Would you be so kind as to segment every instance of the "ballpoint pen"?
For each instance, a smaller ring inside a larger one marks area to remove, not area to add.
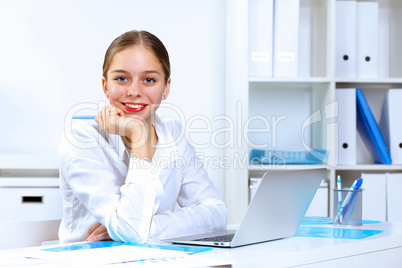
[[[352,203],[349,206],[349,211],[351,212],[345,211],[344,215],[345,214],[347,215],[346,219],[345,224],[349,224],[349,221],[351,216],[353,212],[353,211],[356,201],[357,197],[355,192],[354,194],[350,200],[349,202]]]
[[[349,192],[345,199],[342,203],[342,206],[340,207],[335,220],[335,223],[338,219],[341,224],[343,221],[343,216],[344,212],[346,212],[351,204],[350,200],[355,197],[356,192]],[[354,182],[350,189],[351,191],[355,191],[359,189],[362,184],[363,181],[361,177]]]
[[[95,119],[96,116],[94,115],[80,115],[72,117],[72,119]]]
[[[342,189],[341,184],[341,177],[339,174],[337,177],[337,181],[338,197],[338,211],[341,207],[342,203],[342,192],[340,190]]]

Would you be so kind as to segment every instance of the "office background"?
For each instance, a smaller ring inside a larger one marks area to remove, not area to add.
[[[199,114],[210,118],[224,113],[225,19],[225,1],[186,1],[182,0],[166,1],[131,1],[127,0],[109,1],[22,1],[5,1],[0,2],[0,96],[2,103],[0,110],[1,133],[0,142],[0,168],[5,176],[13,172],[9,169],[32,169],[33,176],[42,169],[57,169],[57,148],[64,126],[65,116],[70,109],[79,105],[80,113],[94,114],[93,110],[82,110],[86,103],[90,103],[90,107],[106,100],[101,85],[103,57],[109,44],[120,34],[133,29],[150,31],[160,38],[170,53],[172,76],[171,93],[166,101],[179,107],[187,120],[193,118],[192,127],[206,128],[204,120],[195,120]],[[219,191],[223,194],[224,172],[219,169],[210,169],[209,173]],[[210,147],[198,149],[206,155],[223,156],[223,149]],[[207,134],[194,134],[193,139],[203,143],[209,140]],[[211,121],[212,130],[221,127],[222,121]],[[177,116],[175,112],[170,110],[165,113]]]
[[[20,195],[33,196],[41,195],[27,188],[57,187],[57,181],[49,183],[43,178],[57,178],[57,149],[67,114],[73,108],[91,106],[106,101],[101,86],[101,70],[104,53],[113,39],[124,32],[133,29],[145,29],[157,35],[165,44],[170,54],[172,69],[172,90],[166,103],[177,105],[185,117],[187,126],[201,131],[191,134],[190,139],[199,145],[214,142],[219,146],[196,146],[199,153],[208,159],[227,160],[231,163],[224,168],[208,163],[206,167],[213,181],[229,206],[229,222],[239,222],[249,202],[249,179],[261,177],[264,172],[282,168],[273,166],[250,166],[246,157],[252,148],[243,139],[248,138],[254,144],[270,143],[269,149],[273,149],[274,132],[277,138],[276,150],[302,151],[309,147],[313,149],[325,149],[327,154],[322,165],[328,169],[323,192],[327,195],[318,204],[327,216],[331,213],[331,193],[337,175],[341,175],[347,186],[361,175],[393,173],[394,181],[400,183],[401,166],[397,164],[387,166],[373,164],[372,158],[357,134],[354,165],[338,163],[338,130],[334,128],[336,92],[341,89],[362,87],[375,118],[379,120],[383,101],[390,88],[402,88],[401,51],[402,40],[398,31],[402,26],[400,1],[390,0],[368,1],[378,4],[378,76],[373,78],[346,77],[337,73],[337,13],[337,0],[288,0],[275,3],[289,3],[280,19],[296,8],[298,17],[287,24],[296,32],[284,36],[297,39],[283,42],[295,44],[291,49],[298,56],[287,62],[293,66],[282,68],[291,72],[257,75],[250,73],[249,50],[252,43],[250,36],[252,22],[262,26],[269,17],[273,23],[273,0],[232,0],[108,1],[10,1],[2,0],[0,6],[0,96],[3,101],[0,107],[0,166],[1,186],[7,186],[8,191],[3,193],[3,201],[12,199],[20,205]],[[249,126],[256,131],[244,135],[243,128],[250,116],[261,116],[271,123],[284,114],[287,120],[279,120],[276,132],[267,130],[263,120],[253,120]],[[318,110],[324,121],[303,128],[303,122]],[[250,15],[252,4],[265,3],[266,13],[271,12],[272,16],[264,16],[263,8],[258,8],[263,16]],[[222,119],[222,115],[233,119],[234,131],[229,133],[218,132],[230,126],[230,122]],[[303,165],[287,165],[286,170],[312,167]],[[222,146],[229,140],[234,141],[234,146]],[[6,218],[8,209],[4,206],[1,215]],[[168,115],[177,116],[173,110],[164,110]],[[91,109],[79,111],[84,114],[93,113]],[[275,32],[289,33],[289,29]],[[30,211],[37,204],[29,204]]]

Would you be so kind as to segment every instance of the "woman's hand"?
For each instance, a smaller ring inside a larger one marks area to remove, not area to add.
[[[115,134],[123,136],[125,136],[125,124],[124,122],[125,120],[123,111],[115,107],[107,106],[108,107],[103,107],[96,117],[95,116],[95,120],[107,133],[111,134]]]
[[[107,133],[112,134],[116,134],[126,138],[125,142],[127,146],[131,149],[132,153],[136,153],[139,158],[153,158],[149,156],[149,151],[146,147],[149,135],[149,126],[145,121],[138,119],[130,117],[125,117],[124,112],[120,109],[113,106],[109,106],[107,107],[103,107],[95,118],[95,120]]]
[[[129,117],[125,117],[124,113],[122,110],[112,106],[103,107],[95,118],[95,120],[107,133],[112,134],[116,134],[125,137],[129,138],[134,147],[140,147],[146,143],[148,136],[148,126],[146,122],[136,119]]]
[[[97,222],[89,229],[84,239],[84,241],[112,241],[107,231],[107,230],[101,223]]]

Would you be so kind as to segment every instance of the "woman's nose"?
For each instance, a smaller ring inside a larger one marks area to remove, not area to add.
[[[134,87],[129,87],[131,88],[128,88],[127,92],[127,96],[134,96],[136,97],[141,95],[140,92],[141,91],[133,88]]]

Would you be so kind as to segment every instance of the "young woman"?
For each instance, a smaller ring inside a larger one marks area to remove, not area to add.
[[[102,86],[105,94],[111,104],[101,110],[92,124],[77,120],[73,123],[71,132],[63,137],[59,151],[60,173],[60,185],[63,198],[63,217],[59,233],[60,242],[65,242],[106,240],[146,242],[149,237],[164,237],[202,233],[226,228],[227,208],[196,155],[193,147],[183,138],[181,125],[173,120],[163,119],[155,114],[159,105],[169,94],[171,81],[169,57],[165,47],[157,37],[146,31],[129,31],[114,40],[108,49],[104,60]],[[90,148],[79,148],[71,141],[78,138],[81,143],[96,141],[97,146]]]

